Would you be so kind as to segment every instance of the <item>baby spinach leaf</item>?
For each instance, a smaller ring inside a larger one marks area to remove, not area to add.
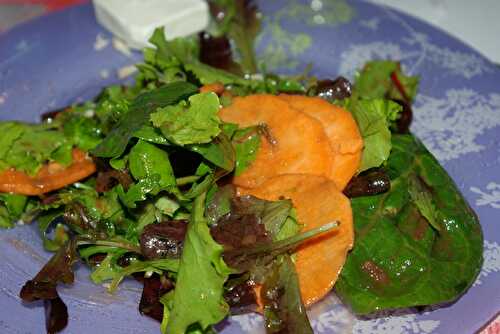
[[[235,151],[229,139],[222,132],[218,136],[213,139],[210,143],[189,145],[186,147],[190,150],[199,154],[204,158],[216,166],[219,167],[228,172],[232,171],[235,167]]]
[[[127,112],[122,116],[117,124],[113,129],[97,147],[92,152],[96,157],[113,158],[120,156],[125,150],[131,137],[133,136],[135,132],[148,123],[150,119],[150,114],[154,112],[159,108],[174,104],[197,92],[197,87],[191,84],[184,82],[174,82],[141,94],[134,99]]]
[[[352,202],[355,228],[355,245],[346,262],[335,289],[343,301],[350,305],[356,313],[363,314],[388,309],[452,302],[466,291],[474,281],[481,267],[483,238],[480,225],[477,217],[462,196],[454,183],[437,161],[417,139],[410,135],[393,135],[392,142],[393,149],[386,166],[391,180],[391,191],[379,195],[353,198]],[[425,197],[433,202],[433,216],[437,225],[442,228],[438,231],[431,226],[420,204],[416,204],[408,189],[412,186],[409,180],[413,176],[417,177],[426,189]]]
[[[139,140],[135,146],[131,149],[128,156],[129,168],[132,175],[138,182],[130,186],[126,193],[124,189],[121,185],[116,187],[120,199],[124,205],[130,208],[135,208],[137,202],[146,200],[148,194],[155,195],[164,190],[169,191],[176,191],[176,180],[167,152],[148,142]]]
[[[232,138],[232,141],[235,152],[236,163],[235,166],[235,175],[240,175],[255,159],[257,155],[258,150],[260,146],[260,136],[258,131],[256,127],[251,127],[249,128],[241,129],[236,131]]]
[[[167,190],[176,186],[176,182],[172,167],[167,152],[157,147],[153,144],[140,140],[139,140],[135,146],[130,150],[129,159],[129,166],[132,176],[137,180],[147,179],[153,177],[153,175],[159,175],[158,186],[161,190]]]
[[[160,109],[151,115],[151,120],[154,126],[159,128],[164,136],[172,143],[182,146],[189,144],[199,144],[208,143],[221,132],[219,125],[221,122],[217,115],[219,108],[219,99],[215,93],[201,93],[189,97],[189,105],[183,102],[175,106],[168,106]]]
[[[242,86],[249,86],[254,85],[253,81],[249,80],[221,69],[218,69],[202,63],[200,62],[192,62],[194,63],[189,63],[184,66],[186,70],[193,73],[200,81],[204,85],[213,83],[218,82],[224,85],[236,84]]]
[[[145,125],[146,126],[142,126],[139,130],[135,131],[133,136],[140,139],[156,144],[168,145],[169,143],[165,137],[161,134],[160,130],[151,126]]]
[[[205,204],[205,193],[195,199],[193,209],[186,236],[171,307],[166,332],[174,334],[184,334],[190,326],[200,326],[203,330],[219,322],[228,315],[229,308],[223,298],[223,286],[231,270],[225,265],[222,259],[223,248],[212,239],[204,214]]]

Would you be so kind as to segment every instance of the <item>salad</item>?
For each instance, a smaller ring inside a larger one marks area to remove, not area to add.
[[[420,141],[409,132],[412,115],[411,104],[417,94],[418,78],[406,75],[397,62],[381,60],[369,62],[358,73],[353,84],[342,77],[320,80],[305,73],[294,77],[273,75],[259,68],[252,46],[259,29],[259,14],[252,2],[215,0],[210,2],[213,18],[211,28],[198,36],[167,41],[164,30],[157,28],[150,41],[154,48],[146,48],[134,85],[108,87],[92,101],[44,114],[41,123],[0,122],[0,227],[11,228],[18,221],[37,224],[45,248],[55,253],[36,276],[25,283],[19,294],[25,302],[44,301],[47,333],[61,332],[68,324],[68,311],[57,290],[58,285],[73,283],[75,263],[81,262],[93,269],[89,279],[114,293],[126,277],[138,280],[144,286],[138,311],[160,322],[161,333],[212,333],[216,325],[230,315],[257,311],[265,316],[267,333],[313,333],[305,309],[333,290],[355,313],[363,315],[383,310],[449,303],[460,297],[473,284],[482,263],[482,234],[479,221],[449,176]]]

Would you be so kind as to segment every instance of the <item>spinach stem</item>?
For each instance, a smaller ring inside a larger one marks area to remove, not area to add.
[[[177,177],[176,182],[177,186],[180,186],[188,184],[193,183],[199,179],[200,179],[200,176],[192,175],[193,176],[189,176],[178,178]]]

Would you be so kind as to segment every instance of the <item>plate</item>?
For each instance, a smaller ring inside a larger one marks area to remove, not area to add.
[[[464,44],[433,27],[398,12],[364,2],[335,0],[322,0],[259,1],[264,15],[264,29],[258,41],[258,50],[268,70],[278,70],[283,73],[299,73],[312,63],[312,73],[324,78],[333,78],[340,74],[352,77],[359,66],[372,58],[401,60],[408,73],[421,75],[421,88],[415,106],[415,119],[412,129],[443,164],[480,217],[485,235],[483,268],[474,286],[456,303],[442,307],[381,313],[369,318],[357,318],[332,294],[309,311],[315,333],[385,333],[473,333],[500,311],[500,225],[497,218],[500,213],[500,88],[500,69]],[[42,112],[94,97],[104,86],[124,80],[116,74],[142,58],[138,53],[127,55],[114,49],[111,36],[96,24],[91,5],[82,5],[43,17],[16,28],[0,37],[0,120],[13,119],[35,122]],[[125,281],[116,295],[108,295],[103,287],[93,285],[88,278],[89,271],[82,266],[77,269],[75,285],[61,288],[61,295],[68,305],[70,320],[65,333],[82,333],[91,330],[104,333],[159,333],[159,325],[136,311],[141,288],[133,281]],[[19,226],[14,229],[0,231],[0,333],[42,333],[44,329],[44,316],[41,308],[23,305],[17,296],[22,284],[36,273],[50,255],[42,249],[36,226]],[[256,315],[232,317],[219,327],[223,333],[257,333],[262,331],[262,319]]]

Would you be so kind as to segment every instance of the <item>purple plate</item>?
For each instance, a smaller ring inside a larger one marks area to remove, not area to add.
[[[500,308],[500,225],[497,220],[500,213],[500,69],[462,43],[437,29],[400,13],[360,1],[317,0],[307,1],[291,0],[260,1],[265,16],[264,30],[259,40],[259,52],[268,70],[279,70],[284,73],[299,73],[311,62],[314,74],[331,78],[341,74],[352,77],[356,68],[371,59],[400,59],[409,73],[421,75],[421,88],[416,103],[413,130],[444,165],[480,217],[485,235],[484,253],[485,262],[477,282],[459,301],[450,306],[421,312],[410,310],[380,314],[376,317],[359,319],[352,315],[333,294],[309,310],[315,333],[397,334],[402,333],[472,333],[485,324]],[[0,120],[37,121],[42,112],[94,97],[102,87],[121,80],[117,75],[118,70],[141,60],[141,54],[124,55],[111,46],[111,36],[96,24],[91,5],[74,7],[30,22],[0,36]],[[89,271],[81,266],[77,271],[75,284],[61,289],[61,295],[68,305],[71,321],[64,333],[159,333],[159,324],[137,313],[140,287],[132,281],[125,281],[116,295],[108,295],[103,286],[95,286],[88,279]],[[14,229],[0,231],[0,333],[42,333],[44,329],[44,316],[41,308],[23,305],[18,297],[19,288],[40,269],[49,256],[43,249],[35,226],[19,226]],[[262,333],[262,319],[256,315],[234,317],[222,324],[222,333]]]

